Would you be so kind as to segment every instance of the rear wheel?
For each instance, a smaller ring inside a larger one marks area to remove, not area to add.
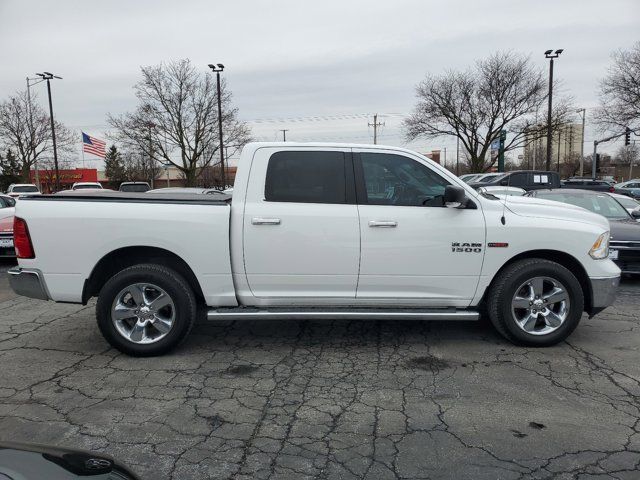
[[[577,326],[584,310],[584,296],[580,283],[570,271],[558,263],[542,259],[526,259],[513,263],[500,272],[493,283],[487,299],[487,308],[491,322],[503,336],[514,343],[532,346],[550,346],[566,339]]]
[[[124,269],[106,282],[99,294],[96,310],[98,325],[104,337],[111,345],[124,353],[134,356],[151,356],[163,354],[174,348],[183,341],[191,329],[196,317],[196,302],[192,289],[182,276],[170,268],[154,264],[141,264]]]

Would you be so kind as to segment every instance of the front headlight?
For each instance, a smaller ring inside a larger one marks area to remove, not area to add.
[[[594,259],[603,259],[608,258],[609,254],[609,244],[610,232],[606,231],[598,237],[589,251],[589,255]]]

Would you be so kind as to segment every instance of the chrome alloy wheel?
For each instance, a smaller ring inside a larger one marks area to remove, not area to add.
[[[174,325],[176,311],[174,303],[170,296],[161,288],[155,285],[147,283],[135,283],[124,288],[116,296],[111,309],[111,319],[117,331],[126,339],[137,344],[148,344],[156,342],[165,337]]]
[[[527,333],[534,335],[546,335],[558,329],[564,322],[568,316],[570,308],[569,295],[565,286],[555,279],[548,277],[534,277],[521,285],[516,291],[511,303],[513,317],[520,328]]]

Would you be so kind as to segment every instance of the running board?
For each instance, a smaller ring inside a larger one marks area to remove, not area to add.
[[[246,307],[236,308],[214,308],[209,310],[207,314],[207,320],[254,320],[267,319],[290,320],[316,319],[343,320],[417,320],[478,321],[480,316],[477,311],[449,309],[359,309],[313,308],[308,309],[286,308],[269,308],[261,309]]]

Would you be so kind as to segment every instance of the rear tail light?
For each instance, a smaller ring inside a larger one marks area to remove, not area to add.
[[[35,253],[32,244],[27,224],[25,220],[18,217],[14,217],[13,233],[14,239],[14,246],[18,259],[30,259],[35,258]]]
[[[615,193],[615,189],[612,185],[609,190],[609,192],[613,193],[614,191]]]

